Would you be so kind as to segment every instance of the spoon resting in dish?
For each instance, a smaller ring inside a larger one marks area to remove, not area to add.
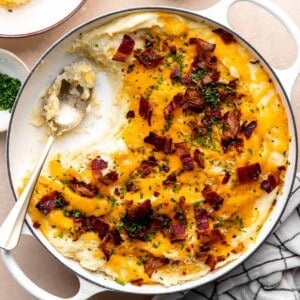
[[[78,83],[81,82],[71,80],[70,82],[63,78],[59,83],[59,89],[57,97],[56,106],[57,110],[46,115],[46,123],[48,128],[49,136],[44,149],[35,167],[29,180],[22,193],[0,228],[0,248],[11,250],[16,247],[18,243],[30,199],[38,178],[54,141],[57,137],[70,131],[79,125],[86,115],[86,111],[92,92],[92,87],[84,87]],[[50,101],[44,104],[44,109],[54,106]]]

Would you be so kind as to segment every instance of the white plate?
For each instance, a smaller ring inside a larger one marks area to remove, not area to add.
[[[13,53],[3,49],[0,49],[0,73],[5,74],[14,78],[18,78],[23,84],[27,77],[29,70],[25,63],[14,54]],[[9,111],[5,110],[0,110],[0,132],[6,131],[8,127],[10,119],[10,115]]]
[[[16,37],[32,35],[48,30],[66,20],[82,6],[85,0],[31,0],[26,4],[12,8],[12,11],[0,5],[0,37]]]

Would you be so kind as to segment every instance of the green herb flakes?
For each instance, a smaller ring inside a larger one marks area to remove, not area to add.
[[[11,110],[19,90],[21,86],[21,83],[19,79],[11,77],[6,74],[1,74],[0,72],[0,110]]]

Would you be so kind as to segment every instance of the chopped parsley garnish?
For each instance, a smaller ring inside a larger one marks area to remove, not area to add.
[[[13,106],[15,100],[21,86],[21,83],[19,79],[11,77],[6,74],[1,74],[0,72],[0,110],[11,110]]]

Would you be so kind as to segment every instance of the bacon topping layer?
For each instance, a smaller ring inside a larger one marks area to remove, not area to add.
[[[134,41],[129,35],[125,34],[117,50],[112,59],[117,61],[124,62],[126,61],[128,56],[133,52],[133,50],[135,43]]]

